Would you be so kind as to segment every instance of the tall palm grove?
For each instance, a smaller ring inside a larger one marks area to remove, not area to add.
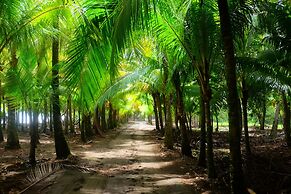
[[[219,176],[216,161],[214,133],[227,132],[228,138],[224,140],[228,144],[229,184],[230,192],[236,194],[249,193],[248,175],[244,169],[246,160],[252,158],[253,150],[250,132],[254,124],[260,130],[270,127],[270,138],[276,138],[282,132],[284,145],[291,147],[290,110],[291,92],[291,5],[289,0],[238,0],[110,0],[106,1],[100,0],[0,0],[0,7],[0,141],[5,141],[5,149],[22,149],[19,140],[19,132],[30,132],[30,146],[29,163],[36,165],[36,149],[41,133],[51,134],[54,138],[56,159],[66,159],[71,155],[70,147],[66,139],[68,135],[78,134],[84,142],[97,135],[102,135],[122,123],[134,118],[147,118],[149,122],[154,124],[157,132],[163,136],[164,146],[170,150],[179,145],[182,156],[196,158],[198,167],[205,168],[210,182]],[[138,103],[146,105],[146,110],[140,111],[128,105],[129,94],[133,96]],[[193,134],[196,134],[197,143],[193,146]]]

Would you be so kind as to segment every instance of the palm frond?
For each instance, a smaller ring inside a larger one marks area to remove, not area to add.
[[[103,91],[101,96],[98,98],[97,103],[99,106],[101,105],[107,100],[111,98],[118,93],[123,92],[127,89],[128,89],[129,86],[138,81],[146,74],[150,71],[152,67],[151,66],[148,66],[141,68],[131,73],[124,76],[118,80],[113,84],[105,89],[105,91]]]

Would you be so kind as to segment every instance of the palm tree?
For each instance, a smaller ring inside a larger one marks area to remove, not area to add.
[[[201,93],[203,100],[204,111],[205,115],[206,132],[207,148],[207,157],[208,177],[212,178],[215,177],[215,171],[213,157],[213,143],[212,137],[213,129],[211,115],[210,104],[212,97],[211,87],[209,82],[210,78],[210,67],[214,62],[215,56],[215,52],[217,45],[217,27],[214,20],[213,11],[211,2],[207,3],[202,1],[200,3],[192,4],[187,13],[186,18],[186,25],[185,30],[186,42],[192,55],[190,58],[194,66],[198,73],[198,82],[201,88]]]
[[[6,101],[7,99],[8,113],[8,117],[7,136],[7,142],[5,147],[8,149],[16,149],[20,148],[19,140],[16,125],[16,120],[15,116],[16,112],[16,106],[13,102],[13,97],[11,96],[7,96]],[[11,63],[10,61],[11,68],[11,72],[13,75],[13,71],[16,71],[17,67],[18,60],[16,54],[16,49],[15,45],[12,45],[11,50]]]
[[[240,104],[238,95],[237,91],[236,76],[236,64],[234,56],[233,36],[232,33],[229,13],[228,4],[227,0],[218,0],[222,38],[224,46],[225,61],[226,79],[228,91],[228,95],[227,99],[228,103],[229,127],[230,156],[231,182],[231,192],[236,194],[243,193],[247,193],[244,181],[242,167],[241,150],[240,146],[241,130],[241,126],[240,121],[241,115],[239,111],[240,109]]]
[[[288,99],[288,96],[290,96],[290,79],[289,81],[291,71],[290,70],[290,61],[291,46],[290,48],[291,29],[290,31],[291,20],[289,16],[290,9],[290,5],[288,1],[277,2],[279,3],[271,2],[266,2],[259,4],[259,8],[262,12],[258,15],[260,27],[267,32],[267,36],[265,36],[265,40],[271,43],[274,47],[274,50],[271,55],[276,57],[271,59],[271,61],[275,61],[276,66],[272,66],[271,71],[274,75],[270,76],[275,78],[275,80],[279,80],[279,84],[277,86],[282,94],[283,107],[284,113],[283,126],[285,133],[285,138],[288,146],[290,146],[290,107]],[[269,63],[266,60],[265,63]],[[277,59],[279,55],[279,60]],[[266,12],[264,11],[269,10]]]
[[[52,40],[52,87],[53,91],[52,95],[53,115],[53,119],[54,135],[55,143],[56,155],[58,159],[63,159],[67,158],[70,154],[70,151],[67,143],[64,136],[62,128],[61,117],[61,113],[59,95],[59,73],[58,66],[57,66],[59,62],[59,38],[57,34]],[[58,17],[57,17],[55,22],[54,23],[54,28],[58,30],[59,28],[59,24]]]
[[[8,42],[12,40],[12,36],[7,42],[8,37],[6,35],[13,29],[15,24],[18,22],[21,15],[17,12],[17,6],[19,6],[20,2],[16,0],[14,1],[2,1],[0,4],[0,17],[2,18],[0,22],[1,27],[0,34],[1,40],[0,38],[1,46],[0,53],[3,54],[2,50],[3,52],[4,47],[10,46],[10,53],[11,59],[10,57],[11,72],[15,69],[17,65],[18,60],[17,62],[16,49],[17,51],[15,40],[14,43]],[[8,117],[7,141],[6,148],[12,148],[12,149],[20,147],[19,143],[18,136],[15,124],[15,105],[11,96],[7,96],[6,99],[7,99],[8,107],[8,111],[9,119]]]

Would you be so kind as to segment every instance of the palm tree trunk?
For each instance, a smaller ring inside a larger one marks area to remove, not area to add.
[[[81,128],[81,107],[78,107],[78,126],[80,130]]]
[[[218,117],[219,113],[217,111],[215,114],[216,125],[215,132],[219,132],[219,121]]]
[[[163,61],[163,68],[164,72],[163,81],[163,87],[165,92],[164,105],[166,109],[165,112],[166,113],[165,118],[165,128],[163,132],[162,122],[163,124],[162,120],[160,121],[161,125],[162,133],[164,132],[165,139],[164,140],[165,146],[169,149],[173,149],[173,133],[172,120],[171,101],[171,96],[170,94],[166,92],[166,89],[169,73],[168,65],[164,56]],[[162,111],[160,108],[160,116],[162,119]],[[158,101],[160,101],[160,95],[158,95]],[[161,104],[160,102],[159,104]]]
[[[30,132],[32,130],[33,126],[33,113],[31,105],[30,104],[28,109],[29,121],[29,126]]]
[[[69,131],[69,122],[68,107],[68,99],[67,102],[66,109],[64,115],[65,116],[64,121],[64,134],[67,135],[68,135]]]
[[[82,122],[83,126],[82,128],[84,129],[86,138],[91,138],[94,134],[92,128],[91,117],[91,113],[90,112],[85,114],[83,114]]]
[[[208,60],[205,60],[204,69],[199,70],[203,73],[203,77],[199,77],[200,90],[201,90],[203,100],[204,104],[203,105],[204,107],[206,131],[206,137],[207,147],[206,152],[207,162],[208,178],[215,178],[216,174],[214,164],[213,143],[213,132],[212,117],[210,107],[210,102],[212,97],[211,90],[209,83],[209,65],[207,61]]]
[[[43,132],[46,133],[47,133],[47,124],[48,112],[48,108],[47,99],[44,99],[44,111],[43,126]]]
[[[60,103],[59,96],[59,73],[58,69],[59,57],[59,41],[58,37],[53,37],[52,46],[52,87],[53,91],[52,95],[53,111],[53,125],[54,133],[55,147],[57,159],[66,159],[70,154],[70,150],[68,146],[67,142],[64,136],[62,128],[61,117]],[[58,20],[54,22],[54,26],[57,30],[59,28],[58,24]]]
[[[69,130],[71,134],[75,134],[74,125],[73,126],[72,111],[72,97],[73,96],[69,95],[68,100],[68,107],[69,121]]]
[[[230,166],[231,188],[231,193],[238,194],[247,193],[245,185],[243,173],[242,168],[242,163],[240,142],[241,136],[241,124],[240,104],[238,95],[237,91],[236,76],[236,64],[234,54],[234,50],[232,33],[229,13],[228,8],[228,4],[227,0],[218,0],[218,3],[220,19],[222,38],[224,48],[225,60],[225,68],[226,78],[228,93],[227,101],[228,101],[229,129],[230,155]]]
[[[188,120],[188,126],[190,133],[192,130],[192,113],[189,113]]]
[[[290,132],[291,134],[290,123],[290,103],[288,101],[285,93],[282,93],[283,108],[284,112],[283,117],[283,127],[285,135],[285,139],[288,146],[289,147],[291,147],[291,139]]]
[[[174,145],[173,138],[173,130],[172,123],[171,106],[170,96],[169,94],[165,96],[165,103],[167,116],[167,120],[165,120],[165,124],[164,135],[165,136],[164,141],[165,146],[169,149],[173,149],[173,143]]]
[[[49,109],[50,108],[49,112],[50,110],[49,115],[49,125],[50,132],[51,136],[53,133],[53,109],[52,102],[53,104],[52,100],[52,96],[50,99]]]
[[[198,162],[198,166],[206,167],[206,135],[205,114],[205,110],[204,101],[202,95],[202,90],[200,93],[200,100],[201,98],[200,107],[200,124],[199,122],[200,128],[200,140],[199,153]]]
[[[74,106],[73,111],[73,120],[72,121],[74,132],[75,134],[75,130],[76,118],[76,109]]]
[[[82,121],[80,121],[81,123],[80,131],[81,133],[81,138],[82,142],[84,142],[85,143],[87,139],[86,140],[86,136],[85,129],[86,131],[85,121],[85,117],[86,117],[84,113],[82,115]]]
[[[250,143],[249,139],[248,122],[248,114],[247,110],[248,106],[248,91],[246,87],[245,81],[243,78],[242,85],[242,96],[243,94],[242,101],[243,117],[243,122],[245,141],[245,148],[247,156],[249,156],[251,153]]]
[[[201,87],[202,96],[204,104],[203,103],[205,114],[206,136],[207,147],[206,151],[208,176],[208,178],[215,178],[216,174],[214,164],[213,144],[213,128],[212,123],[210,106],[211,94],[211,89],[209,83],[209,66],[206,62],[205,65],[204,76],[200,81],[200,89]]]
[[[19,106],[17,103],[17,109],[15,109],[15,120],[16,130],[19,131],[20,130],[19,125],[19,111],[18,106]]]
[[[113,128],[116,128],[118,123],[118,118],[117,117],[118,111],[115,109],[113,109],[112,118],[113,116]]]
[[[175,118],[174,116],[175,121],[176,131],[179,131],[179,118],[177,106],[177,100],[175,100],[175,107],[174,105],[175,111]]]
[[[93,127],[95,131],[95,134],[97,134],[101,136],[103,136],[103,134],[101,130],[100,115],[98,106],[97,105],[94,112]]]
[[[279,120],[280,108],[280,103],[278,102],[276,102],[276,106],[275,111],[274,120],[273,122],[271,131],[270,135],[273,139],[274,138],[277,136],[278,124]]]
[[[211,117],[210,106],[210,99],[208,96],[205,100],[204,98],[205,113],[206,127],[206,132],[207,150],[207,164],[208,174],[208,178],[215,178],[216,176],[216,174],[214,164],[213,144],[213,136],[212,138],[213,130]]]
[[[113,103],[109,102],[109,106],[108,117],[108,127],[109,129],[113,129],[113,111],[112,104]]]
[[[19,149],[20,147],[19,141],[18,134],[15,121],[15,109],[14,105],[11,101],[11,99],[7,97],[8,114],[8,118],[7,135],[7,142],[5,148],[8,149]]]
[[[101,111],[101,127],[102,131],[106,131],[107,130],[106,117],[105,102],[102,106]]]
[[[21,119],[22,127],[22,131],[25,131],[25,124],[24,119],[25,111],[24,102],[22,105],[22,111],[21,116],[22,118]]]
[[[33,112],[33,122],[32,126],[30,130],[30,147],[29,160],[30,164],[35,165],[36,163],[35,148],[36,150],[37,145],[38,137],[37,139],[38,133],[38,114],[36,110],[34,111]]]
[[[156,100],[158,111],[160,128],[162,135],[164,132],[163,121],[163,117],[162,112],[163,112],[162,110],[160,97],[160,93],[157,92],[156,94],[156,98],[157,102]]]
[[[162,94],[163,104],[164,120],[165,119],[166,121],[167,117],[166,119],[167,115],[165,103],[165,97],[166,99],[165,94]]]
[[[183,155],[190,156],[192,157],[192,153],[190,145],[190,143],[187,130],[186,127],[186,117],[184,109],[184,105],[182,93],[180,80],[180,76],[178,72],[174,72],[173,78],[173,82],[175,86],[176,91],[177,107],[180,122],[180,126],[182,142],[182,146],[181,150]]]
[[[265,121],[266,113],[266,100],[264,99],[262,103],[262,107],[260,108],[262,108],[262,112],[259,112],[258,116],[260,125],[259,129],[262,130],[264,130]]]
[[[152,93],[153,102],[153,104],[154,102],[153,107],[155,118],[155,123],[157,132],[158,131],[160,131],[159,120],[157,106],[157,102],[156,95],[155,94],[157,93]]]

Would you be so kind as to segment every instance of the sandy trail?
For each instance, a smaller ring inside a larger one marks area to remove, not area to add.
[[[127,193],[131,194],[152,193],[174,193],[189,194],[196,193],[193,184],[193,177],[190,177],[189,173],[177,163],[176,158],[163,157],[161,153],[160,146],[156,140],[153,131],[153,126],[148,125],[144,122],[131,122],[121,128],[114,130],[105,138],[95,141],[88,145],[76,146],[70,148],[74,154],[81,157],[82,163],[96,170],[96,173],[85,173],[75,170],[63,170],[50,177],[44,182],[34,189],[33,193],[61,194],[94,194],[98,193],[109,194],[118,194]],[[26,193],[31,193],[31,190]]]

